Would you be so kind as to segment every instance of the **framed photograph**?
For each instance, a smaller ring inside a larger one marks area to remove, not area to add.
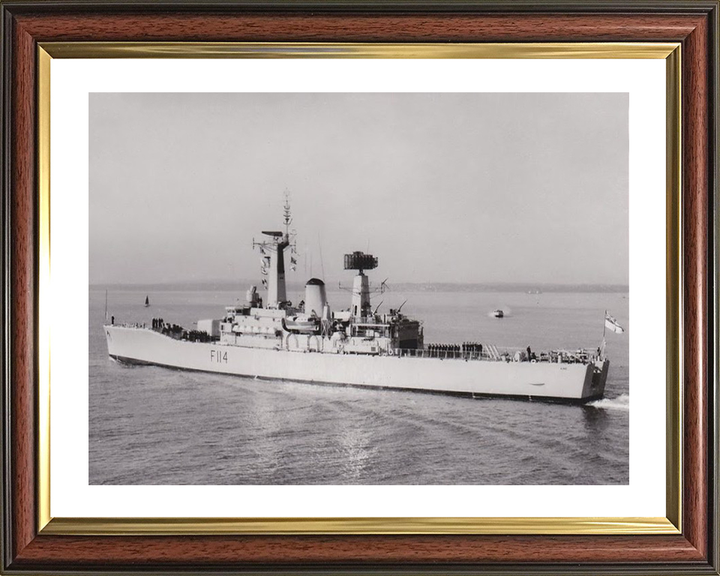
[[[641,572],[718,574],[717,215],[717,2],[512,4],[477,2],[450,3],[40,2],[2,3],[3,251],[3,573],[119,572],[396,573]]]

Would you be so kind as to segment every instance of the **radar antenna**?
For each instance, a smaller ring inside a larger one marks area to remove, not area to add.
[[[344,259],[344,270],[358,270],[361,275],[364,270],[375,269],[378,265],[378,258],[370,254],[366,254],[360,251],[356,251],[350,254],[345,254]]]
[[[370,316],[372,312],[370,305],[370,292],[368,279],[363,270],[370,270],[375,269],[378,265],[378,258],[370,254],[366,254],[360,251],[356,251],[352,253],[344,255],[344,270],[357,270],[358,272],[354,280],[352,294],[353,292],[351,307],[352,315],[356,318],[364,318]]]

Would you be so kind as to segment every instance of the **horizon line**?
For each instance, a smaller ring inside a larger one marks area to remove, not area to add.
[[[392,286],[452,286],[483,287],[517,287],[532,288],[593,287],[599,287],[629,290],[629,284],[608,282],[532,282],[528,281],[510,282],[499,281],[495,282],[462,282],[440,281],[415,281],[411,282],[396,282],[388,283]],[[134,282],[89,282],[89,288],[120,287],[145,287],[154,286],[159,287],[182,286],[202,286],[233,285],[240,286],[248,283],[248,279],[232,280],[219,279],[215,280],[189,280]],[[287,285],[305,285],[303,281],[288,281]],[[250,285],[258,285],[259,282],[250,281]]]

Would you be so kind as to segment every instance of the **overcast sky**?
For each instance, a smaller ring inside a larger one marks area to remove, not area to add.
[[[324,268],[326,281],[351,278],[342,268],[343,253],[368,249],[381,260],[377,274],[394,282],[628,283],[628,96],[622,94],[91,94],[90,102],[90,283],[143,283],[260,278],[260,258],[251,245],[262,229],[280,229],[284,190],[290,192],[299,252],[299,270],[289,278],[304,282],[312,259],[314,276]]]

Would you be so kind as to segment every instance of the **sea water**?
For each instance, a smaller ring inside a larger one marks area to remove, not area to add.
[[[89,324],[89,484],[139,485],[344,484],[456,484],[528,485],[627,484],[629,477],[629,429],[628,334],[607,333],[607,353],[611,363],[604,399],[582,406],[500,399],[475,399],[421,393],[292,383],[115,363],[109,357],[102,327],[105,317],[105,290],[91,290]],[[459,343],[470,341],[535,350],[600,346],[606,309],[628,330],[628,293],[550,292],[532,295],[524,292],[394,291],[376,296],[374,305],[396,308],[407,300],[401,312],[423,321],[426,343]],[[117,322],[150,323],[155,316],[191,329],[198,319],[221,317],[242,292],[110,288],[107,307]],[[329,301],[336,310],[348,306],[349,294],[330,290]],[[503,308],[506,317],[498,320],[488,313]],[[151,306],[143,307],[148,294]]]

